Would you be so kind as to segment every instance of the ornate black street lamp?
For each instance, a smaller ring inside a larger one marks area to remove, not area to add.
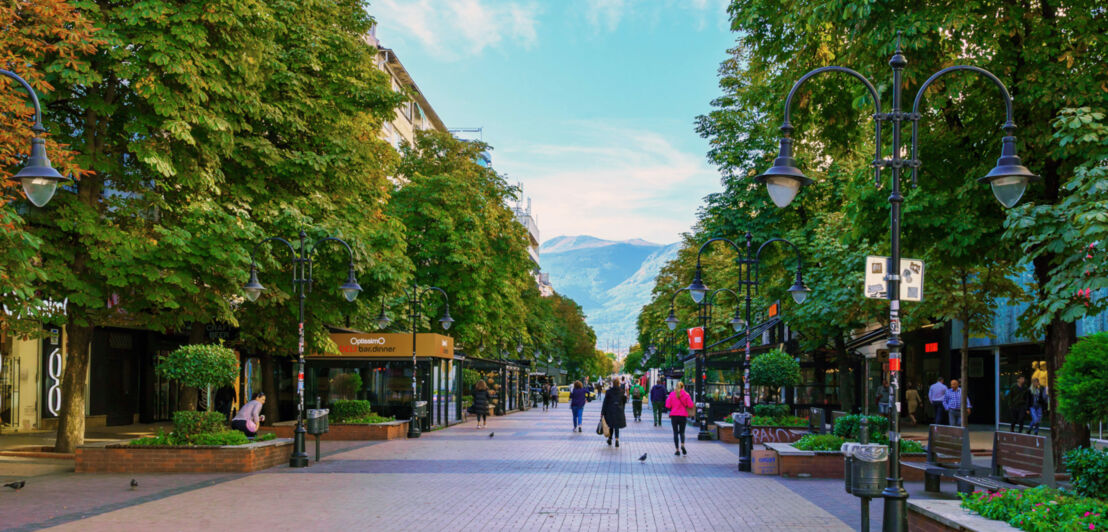
[[[739,320],[737,313],[731,322],[737,333],[741,324],[745,326],[743,373],[743,395],[739,411],[746,413],[749,409],[751,400],[749,376],[751,353],[750,336],[752,305],[751,289],[756,290],[760,282],[759,269],[761,252],[771,243],[782,242],[791,246],[796,256],[797,266],[794,283],[788,290],[795,302],[802,305],[810,291],[804,284],[802,278],[802,258],[796,245],[789,241],[781,238],[773,238],[760,245],[755,253],[752,246],[752,234],[748,231],[745,235],[746,245],[744,249],[729,239],[719,237],[708,240],[701,246],[697,256],[697,265],[694,279],[688,289],[694,301],[703,298],[708,289],[702,282],[701,255],[708,245],[717,241],[727,242],[738,254],[736,264],[740,268],[739,285],[745,288],[745,320]],[[741,441],[739,470],[750,472],[750,446]]]
[[[252,302],[256,301],[266,288],[259,283],[255,257],[260,246],[271,241],[281,242],[287,246],[292,257],[293,275],[293,282],[298,292],[298,314],[297,409],[297,423],[294,435],[294,448],[290,461],[290,467],[307,467],[310,461],[305,450],[304,403],[305,332],[304,327],[305,301],[305,288],[310,289],[313,281],[312,270],[313,256],[321,244],[328,242],[337,242],[346,249],[349,259],[349,268],[347,281],[339,288],[347,302],[354,302],[361,289],[355,277],[352,249],[345,241],[334,237],[323,237],[309,246],[307,242],[307,235],[302,229],[299,233],[299,248],[294,248],[293,244],[280,237],[270,237],[257,242],[251,253],[251,269],[249,281],[244,287],[245,296]]]
[[[443,330],[449,330],[455,320],[450,316],[449,305],[449,297],[443,289],[433,286],[422,288],[414,284],[410,289],[405,289],[404,293],[409,304],[409,314],[411,322],[412,342],[412,412],[409,422],[408,438],[417,438],[421,436],[420,419],[417,415],[418,385],[417,380],[418,370],[416,338],[422,313],[423,296],[432,291],[441,294],[445,302],[444,314],[438,320]],[[378,327],[384,329],[390,322],[382,305],[381,313],[376,319]]]
[[[813,183],[801,172],[792,156],[792,125],[789,119],[792,101],[799,87],[811,77],[826,72],[842,72],[860,80],[866,87],[874,101],[875,138],[876,150],[873,163],[876,185],[881,186],[881,169],[889,167],[891,174],[890,217],[891,263],[897,269],[901,258],[900,238],[901,204],[903,200],[900,185],[900,168],[911,168],[913,186],[922,163],[918,156],[918,141],[919,105],[926,89],[939,78],[951,72],[967,71],[983,75],[996,85],[1005,104],[1006,121],[1003,125],[1002,151],[995,168],[978,181],[990,184],[996,199],[1007,208],[1018,203],[1029,183],[1039,178],[1025,167],[1016,153],[1016,141],[1011,98],[1004,84],[993,74],[979,67],[962,65],[948,67],[931,75],[918,90],[910,113],[902,112],[902,71],[908,65],[901,49],[898,35],[896,50],[888,63],[892,69],[892,107],[889,113],[883,113],[878,92],[868,79],[854,70],[836,66],[823,67],[808,72],[795,83],[785,100],[784,119],[781,128],[780,150],[772,168],[755,178],[765,184],[773,202],[779,207],[788,206],[802,186]],[[899,459],[899,418],[896,406],[900,400],[899,377],[901,366],[899,277],[894,270],[885,276],[890,302],[888,349],[889,353],[889,381],[890,455],[887,487],[883,494],[885,498],[883,529],[901,531],[907,528],[906,503],[908,495],[903,487]],[[912,123],[911,159],[901,159],[901,126],[906,121]],[[892,122],[892,146],[890,158],[884,158],[881,148],[881,126],[883,122]]]
[[[43,207],[51,200],[55,193],[59,183],[67,179],[53,168],[46,154],[45,141],[39,136],[46,131],[42,124],[40,104],[36,93],[26,80],[13,72],[5,70],[0,70],[0,74],[11,78],[23,86],[30,96],[34,110],[34,123],[31,130],[37,135],[32,139],[31,149],[26,166],[14,175],[10,179],[21,183],[23,191],[30,202],[37,207]]]

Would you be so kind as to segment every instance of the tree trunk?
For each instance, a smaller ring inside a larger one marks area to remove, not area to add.
[[[1065,419],[1057,410],[1058,403],[1055,383],[1058,368],[1062,366],[1071,346],[1076,342],[1076,328],[1074,323],[1067,323],[1056,319],[1047,327],[1045,350],[1047,361],[1049,400],[1051,417],[1050,431],[1056,468],[1060,470],[1065,452],[1076,448],[1088,446],[1090,435],[1088,427],[1084,424],[1076,424]]]
[[[59,413],[55,451],[61,453],[73,453],[78,445],[83,445],[85,432],[85,395],[90,354],[89,350],[94,328],[90,325],[79,326],[72,323],[76,321],[72,316],[66,329],[67,343],[66,360],[61,389],[61,408]]]
[[[855,405],[855,390],[851,372],[850,356],[845,347],[845,340],[842,334],[837,334],[835,338],[835,347],[837,359],[838,379],[838,391],[841,410],[849,414],[852,413]]]
[[[279,420],[278,398],[275,375],[276,362],[271,354],[264,354],[261,356],[262,390],[267,399],[263,407],[263,412],[266,418],[264,424],[269,425]]]

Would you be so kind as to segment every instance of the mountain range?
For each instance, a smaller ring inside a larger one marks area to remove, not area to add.
[[[657,244],[638,239],[614,241],[584,235],[574,236],[559,236],[546,241],[540,247],[541,270],[549,274],[551,283],[556,291],[573,299],[582,306],[589,324],[596,331],[598,348],[625,354],[630,344],[636,343],[636,319],[642,307],[649,302],[656,276],[663,265],[676,256],[679,244]]]

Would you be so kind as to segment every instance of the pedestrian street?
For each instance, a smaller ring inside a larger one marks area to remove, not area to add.
[[[688,456],[674,456],[669,420],[654,428],[648,411],[641,422],[633,422],[628,406],[628,426],[621,434],[621,448],[610,447],[595,433],[600,403],[596,400],[585,407],[585,432],[571,433],[571,410],[564,404],[543,413],[542,407],[490,419],[488,429],[476,430],[473,420],[418,437],[367,444],[331,455],[305,469],[291,469],[284,465],[256,474],[230,477],[225,481],[160,498],[148,493],[141,503],[126,506],[62,524],[56,530],[208,530],[229,527],[239,530],[819,530],[851,530],[846,524],[790,489],[777,477],[763,477],[737,472],[735,447],[712,441],[695,441],[695,429],[689,431]]]

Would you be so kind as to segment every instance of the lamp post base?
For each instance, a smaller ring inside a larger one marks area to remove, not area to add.
[[[305,444],[306,436],[306,430],[302,423],[298,423],[294,433],[294,449],[290,459],[289,466],[293,468],[309,467],[309,458],[306,452]]]
[[[708,441],[712,440],[712,436],[710,432],[706,428],[707,423],[703,421],[700,424],[699,431],[696,438],[700,441]]]
[[[908,493],[902,486],[898,486],[893,482],[889,482],[888,486],[883,492],[884,502],[883,531],[902,532],[907,531],[907,513],[906,504],[908,497]]]
[[[407,433],[407,438],[419,438],[422,432],[418,426],[418,420],[409,420],[409,429]]]

